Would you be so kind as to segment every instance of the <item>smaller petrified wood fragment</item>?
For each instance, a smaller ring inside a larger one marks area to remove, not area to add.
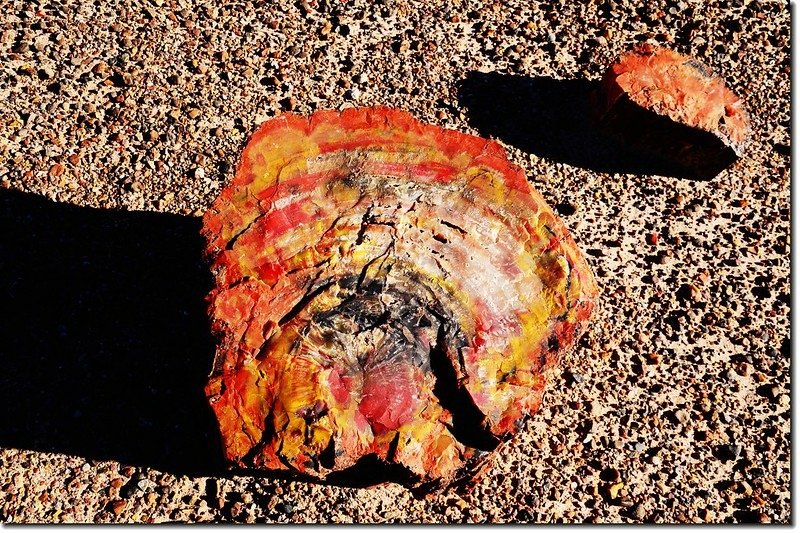
[[[742,102],[708,67],[697,60],[671,50],[644,45],[621,57],[619,61],[609,67],[603,79],[595,110],[597,119],[604,130],[630,147],[665,158],[683,169],[687,174],[704,179],[711,179],[742,156],[750,133],[749,119]]]
[[[403,471],[401,482],[423,493],[476,475],[500,442],[512,437],[524,417],[540,407],[546,371],[578,336],[590,314],[597,291],[592,274],[565,227],[497,143],[420,123],[404,112],[382,107],[333,112],[320,111],[308,119],[288,114],[263,124],[247,145],[233,183],[224,190],[204,218],[203,230],[217,286],[210,296],[213,325],[221,340],[206,392],[218,418],[227,459],[240,467],[292,471],[323,479],[371,459]]]

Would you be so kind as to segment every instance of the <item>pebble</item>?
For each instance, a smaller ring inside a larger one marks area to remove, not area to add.
[[[585,377],[581,374],[577,372],[571,372],[570,375],[571,380],[575,382],[576,384],[580,384],[584,382],[585,381]]]
[[[45,50],[45,48],[50,44],[50,39],[48,35],[41,35],[36,37],[33,43],[34,48],[40,52]]]
[[[40,79],[44,79],[45,80],[53,78],[55,75],[55,71],[51,68],[47,66],[43,66],[45,67],[40,68],[38,72],[38,75]]]
[[[637,504],[628,510],[629,514],[635,519],[639,521],[643,521],[646,515],[646,512],[644,508],[641,504]]]
[[[727,460],[735,460],[739,457],[742,452],[743,448],[741,445],[733,444],[727,444],[719,446],[719,455],[722,459]]]
[[[115,515],[120,516],[126,508],[127,504],[126,500],[117,500],[113,502],[112,503],[112,509]]]
[[[64,166],[60,164],[57,163],[52,166],[49,171],[48,174],[51,178],[59,177],[64,174],[65,170]]]

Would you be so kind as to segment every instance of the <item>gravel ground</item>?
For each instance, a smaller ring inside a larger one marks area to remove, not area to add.
[[[260,7],[174,0],[100,2],[0,0],[0,226],[0,280],[2,300],[0,401],[6,414],[0,423],[0,519],[4,522],[753,522],[789,523],[789,208],[789,12],[783,1],[671,1],[636,4],[630,0],[556,4],[541,2],[311,0]],[[199,217],[228,179],[247,138],[260,122],[281,112],[380,104],[402,108],[431,123],[498,139],[562,216],[594,269],[603,292],[589,332],[555,372],[542,409],[503,450],[473,493],[418,500],[394,483],[369,489],[220,473],[217,435],[201,392],[213,353],[202,299],[211,284],[200,258]],[[668,46],[706,61],[747,102],[755,136],[748,154],[737,166],[706,182],[680,178],[596,146],[584,118],[585,97],[611,60],[641,41]]]

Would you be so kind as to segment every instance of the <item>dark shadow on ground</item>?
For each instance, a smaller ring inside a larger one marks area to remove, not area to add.
[[[221,476],[250,475],[274,479],[299,480],[350,487],[363,487],[405,478],[402,468],[368,461],[323,481],[289,473],[225,468],[217,423],[203,390],[213,362],[215,343],[209,328],[205,299],[214,282],[203,260],[199,218],[160,213],[97,209],[51,202],[39,196],[0,189],[0,407],[0,447],[64,453],[94,460],[109,460],[191,476]]]
[[[213,361],[214,342],[209,331],[205,300],[213,280],[203,262],[199,219],[169,214],[95,209],[54,203],[40,197],[6,190],[0,192],[0,402],[3,414],[0,424],[0,446],[66,453],[94,459],[107,459],[189,475],[212,474],[222,468],[219,436],[215,420],[202,390]]]
[[[466,109],[470,123],[483,136],[494,137],[521,150],[555,162],[560,162],[602,173],[641,174],[696,179],[680,167],[668,161],[632,151],[602,133],[593,123],[590,108],[590,96],[599,86],[599,82],[581,79],[559,80],[547,77],[531,77],[472,71],[458,85],[459,104]]]

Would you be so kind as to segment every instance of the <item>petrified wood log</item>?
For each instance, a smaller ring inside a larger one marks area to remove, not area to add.
[[[319,478],[349,469],[367,457],[402,467],[405,485],[425,493],[473,476],[500,442],[511,437],[525,416],[539,408],[546,379],[544,373],[574,341],[589,316],[597,291],[591,272],[564,225],[495,142],[420,123],[404,112],[381,107],[335,112],[321,111],[308,118],[287,114],[263,124],[246,147],[234,179],[205,214],[203,228],[217,288],[209,295],[213,327],[221,339],[206,393],[219,421],[227,460],[243,468],[288,470]]]
[[[741,100],[725,86],[723,80],[715,76],[711,69],[699,61],[671,50],[646,45],[642,45],[632,52],[623,55],[617,63],[611,65],[604,76],[595,112],[600,125],[608,133],[632,147],[666,159],[682,167],[687,174],[704,179],[710,179],[742,157],[750,133],[749,118]]]

